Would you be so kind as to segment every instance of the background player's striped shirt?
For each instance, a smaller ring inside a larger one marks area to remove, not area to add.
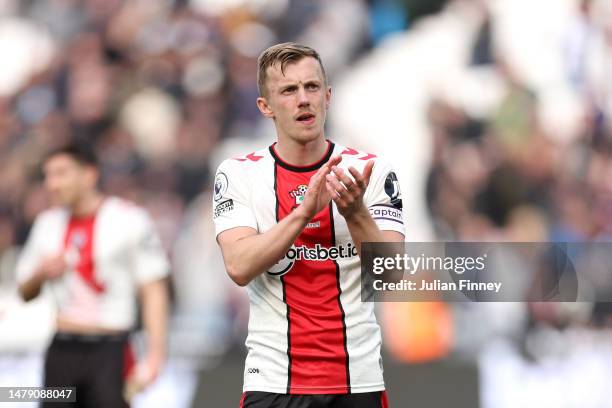
[[[137,290],[140,284],[166,277],[170,271],[166,255],[152,221],[143,209],[127,201],[114,197],[106,197],[94,215],[81,218],[72,217],[66,208],[54,208],[43,212],[36,218],[27,242],[17,264],[17,280],[21,284],[31,276],[44,257],[64,254],[69,270],[59,278],[46,283],[57,306],[58,317],[68,321],[116,330],[129,330],[135,325]]]

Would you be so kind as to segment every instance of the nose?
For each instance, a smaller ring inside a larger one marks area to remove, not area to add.
[[[298,106],[301,107],[306,107],[310,105],[310,103],[307,96],[307,93],[304,87],[300,86],[298,90],[297,97],[298,95]]]

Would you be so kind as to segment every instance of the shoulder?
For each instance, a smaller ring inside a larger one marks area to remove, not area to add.
[[[147,210],[143,207],[129,200],[123,198],[112,196],[110,196],[105,198],[105,199],[100,210],[101,216],[108,215],[110,220],[112,217],[112,222],[120,222],[124,225],[133,226],[148,222],[150,218]]]
[[[370,161],[374,161],[374,171],[380,170],[384,171],[391,168],[390,163],[379,155],[354,148],[336,144],[334,153],[342,155],[342,161],[345,167],[353,166],[360,170]]]
[[[36,225],[47,225],[60,222],[64,222],[68,219],[69,215],[68,210],[62,207],[53,207],[40,212],[36,217],[34,223]]]
[[[340,145],[336,145],[335,154],[342,154],[342,161],[340,165],[344,168],[354,167],[361,173],[368,162],[373,161],[374,165],[370,179],[370,187],[368,191],[373,190],[379,190],[385,188],[389,189],[396,184],[399,189],[399,182],[393,164],[385,158],[373,153],[353,148]]]
[[[251,185],[250,180],[260,170],[265,168],[273,159],[267,147],[253,152],[232,157],[224,160],[218,167],[215,175],[214,186],[214,195],[217,200],[226,192],[231,184],[233,190],[237,189],[240,190],[248,189]]]
[[[69,213],[67,209],[60,207],[53,207],[40,212],[35,218],[28,234],[28,241],[35,241],[37,242],[46,241],[53,238],[56,233],[61,233],[67,224],[69,217]]]
[[[221,163],[218,168],[218,171],[237,172],[243,172],[262,165],[272,159],[268,148],[266,147],[253,152],[238,155],[228,158]]]

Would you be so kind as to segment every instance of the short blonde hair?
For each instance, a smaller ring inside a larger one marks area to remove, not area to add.
[[[319,54],[312,48],[293,42],[287,42],[274,45],[268,48],[261,53],[258,59],[258,75],[257,73],[258,88],[260,96],[265,96],[265,86],[267,78],[267,69],[280,63],[281,74],[284,73],[284,69],[288,63],[295,63],[306,57],[311,57],[317,60],[321,68],[325,83],[327,83],[326,74]]]

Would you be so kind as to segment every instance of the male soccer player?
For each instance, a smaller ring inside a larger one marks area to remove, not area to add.
[[[245,156],[224,160],[216,173],[214,189],[214,218],[217,237],[228,274],[238,285],[246,286],[250,301],[249,333],[246,343],[248,350],[244,374],[243,408],[300,407],[374,408],[387,406],[380,353],[381,335],[374,314],[374,304],[360,302],[360,252],[362,242],[400,242],[404,240],[401,197],[396,176],[389,165],[374,155],[337,145],[324,137],[324,123],[332,95],[318,52],[310,48],[292,42],[271,46],[261,54],[258,61],[259,108],[264,116],[274,121],[278,141],[271,146]]]
[[[54,407],[124,407],[124,379],[131,355],[127,345],[128,333],[133,327],[136,317],[136,297],[141,296],[143,320],[148,346],[146,357],[133,371],[134,375],[128,379],[131,386],[142,388],[152,382],[159,371],[165,356],[165,344],[168,301],[166,277],[169,270],[169,264],[151,219],[143,209],[122,199],[103,195],[97,188],[98,174],[96,157],[89,148],[77,144],[71,144],[53,151],[46,157],[43,168],[46,188],[57,206],[38,214],[17,265],[17,277],[21,296],[27,301],[38,296],[43,286],[47,286],[57,306],[57,331],[46,354],[44,380],[45,386],[76,386],[77,404],[48,403]]]

